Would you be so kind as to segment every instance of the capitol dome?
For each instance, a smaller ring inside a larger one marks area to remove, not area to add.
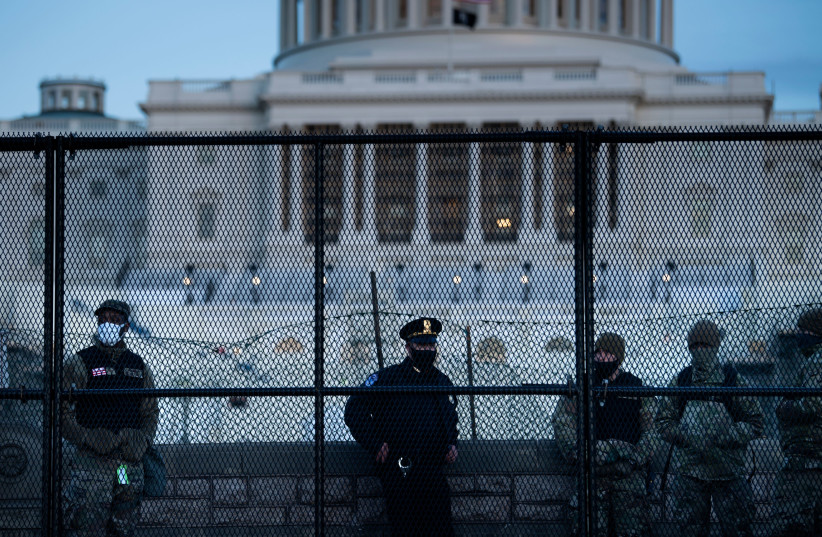
[[[396,2],[381,0],[284,0],[281,4],[280,54],[274,60],[275,67],[284,70],[317,70],[358,68],[379,69],[400,69],[442,67],[501,67],[513,65],[633,66],[648,70],[669,70],[678,65],[679,56],[673,51],[673,0],[602,0],[492,0],[486,3],[473,4],[439,0],[407,0]],[[474,28],[454,24],[453,9],[469,15]]]

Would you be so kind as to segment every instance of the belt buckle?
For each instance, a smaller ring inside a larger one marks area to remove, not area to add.
[[[398,460],[398,466],[400,470],[402,477],[406,478],[408,473],[411,468],[413,464],[410,458],[400,457]]]

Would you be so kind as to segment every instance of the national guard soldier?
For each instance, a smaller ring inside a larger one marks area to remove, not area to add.
[[[603,333],[595,343],[594,366],[595,384],[605,387],[605,392],[594,406],[596,439],[595,454],[597,494],[596,498],[597,510],[596,527],[598,536],[635,537],[647,535],[649,528],[646,488],[647,468],[657,443],[653,426],[655,407],[654,399],[608,393],[607,388],[620,386],[643,386],[640,378],[620,368],[625,358],[625,343],[622,337],[613,333]],[[560,452],[569,463],[576,464],[579,450],[577,443],[577,404],[573,398],[563,398],[559,403],[552,418],[554,434]],[[572,534],[579,535],[579,498],[575,496],[571,501],[571,516]]]
[[[442,393],[425,393],[424,386],[452,386],[451,380],[434,366],[437,353],[437,337],[443,328],[439,320],[431,318],[420,318],[406,324],[400,331],[400,337],[405,341],[407,357],[399,364],[388,367],[369,376],[362,386],[369,388],[392,386],[409,386],[422,388],[414,393],[366,393],[350,397],[345,408],[345,421],[356,441],[373,456],[386,498],[386,507],[392,537],[417,536],[452,536],[450,493],[443,471],[444,463],[454,463],[457,457],[457,417],[455,396]]]
[[[656,427],[662,438],[672,444],[678,468],[678,476],[673,489],[675,519],[683,536],[705,536],[709,534],[712,502],[724,537],[751,536],[751,517],[755,513],[751,488],[744,476],[746,450],[749,442],[762,435],[764,426],[762,410],[757,398],[748,396],[699,396],[662,397],[656,421]],[[722,335],[713,321],[702,320],[694,324],[687,336],[688,349],[691,356],[691,365],[682,370],[671,382],[669,386],[721,387],[748,386],[730,363],[722,367],[717,357]]]
[[[156,432],[159,411],[156,398],[117,396],[73,399],[69,396],[62,404],[62,430],[65,438],[78,448],[64,478],[64,493],[65,526],[79,535],[96,536],[131,536],[139,519],[144,476],[141,460]],[[122,337],[129,328],[130,307],[123,301],[105,300],[96,311],[98,327],[91,346],[81,350],[65,362],[63,384],[64,390],[93,389],[154,388],[152,372],[141,357],[128,349]]]
[[[780,432],[782,449],[787,461],[776,478],[774,504],[775,508],[776,536],[801,536],[822,535],[822,397],[797,396],[793,397],[784,397],[776,409]],[[816,308],[802,314],[797,322],[796,347],[802,354],[803,363],[792,386],[806,388],[822,388],[822,309]]]

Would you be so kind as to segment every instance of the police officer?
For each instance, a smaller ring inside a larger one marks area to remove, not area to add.
[[[782,449],[787,461],[776,478],[774,504],[775,508],[776,536],[801,536],[822,535],[822,397],[784,397],[776,409],[780,432]],[[802,355],[803,363],[791,386],[806,388],[822,388],[822,309],[816,308],[802,314],[797,322],[796,347]]]
[[[597,495],[597,536],[614,535],[618,537],[647,535],[649,527],[645,479],[649,462],[657,445],[653,424],[655,405],[654,398],[640,398],[628,395],[609,394],[606,387],[627,386],[642,386],[642,380],[621,368],[625,358],[625,341],[619,334],[603,333],[595,343],[594,366],[595,384],[606,388],[604,393],[594,406],[596,439],[595,452]],[[553,429],[558,448],[565,459],[572,464],[576,463],[579,450],[577,444],[577,404],[574,398],[563,398],[559,403],[552,418]],[[579,535],[579,498],[573,497],[571,503],[571,522],[573,535]]]
[[[392,537],[417,536],[454,536],[451,520],[450,493],[443,471],[444,464],[454,462],[457,457],[457,417],[455,396],[439,393],[427,393],[423,390],[412,393],[369,393],[350,397],[345,407],[345,421],[356,441],[369,452],[376,462],[376,469],[386,495],[386,506]],[[362,385],[367,388],[394,386],[452,386],[450,379],[433,365],[437,356],[437,337],[442,329],[441,321],[431,318],[420,318],[406,324],[400,331],[400,336],[406,343],[407,356],[403,362],[386,368],[369,376]]]
[[[744,476],[746,449],[749,442],[763,434],[763,415],[758,399],[747,396],[690,396],[684,397],[662,397],[656,421],[656,427],[662,438],[673,445],[678,463],[678,477],[673,487],[674,515],[682,536],[708,536],[712,502],[719,522],[722,535],[726,537],[751,535],[751,516],[755,513],[751,488]],[[747,386],[746,382],[731,365],[722,366],[717,356],[722,337],[717,326],[713,321],[701,320],[693,325],[687,336],[688,349],[691,357],[691,365],[683,370],[671,381],[670,386],[720,387]]]
[[[125,395],[100,398],[66,398],[62,404],[62,429],[65,439],[77,447],[76,455],[69,465],[64,480],[64,512],[66,528],[84,536],[131,536],[139,519],[144,476],[141,460],[156,432],[159,411],[156,398],[142,398],[138,396]],[[154,383],[150,369],[140,356],[128,350],[122,338],[129,328],[130,306],[123,301],[105,300],[95,312],[98,326],[91,346],[81,350],[65,362],[63,385],[65,390],[87,389],[154,388]]]

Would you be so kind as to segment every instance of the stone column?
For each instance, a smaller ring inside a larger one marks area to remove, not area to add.
[[[575,17],[574,0],[560,0],[562,3],[563,11],[563,16],[566,22],[566,28],[571,29],[575,28]]]
[[[468,156],[469,160],[468,193],[468,210],[467,227],[465,237],[465,242],[469,244],[477,244],[482,242],[482,231],[480,217],[481,205],[481,166],[480,143],[470,143]]]
[[[316,15],[316,10],[312,9],[315,2],[321,1],[319,0],[303,0],[302,4],[303,16],[303,44],[308,43],[315,40],[315,36],[313,34],[313,20]]]
[[[661,7],[661,44],[669,48],[673,48],[673,0],[662,0]]]
[[[638,39],[641,37],[640,24],[641,17],[640,16],[640,0],[631,0],[630,5],[630,28],[631,34],[633,38]]]
[[[452,26],[453,0],[442,0],[442,26],[446,27],[450,27]]]
[[[417,29],[420,25],[420,10],[421,12],[420,0],[407,0],[407,23],[409,29]]]
[[[522,170],[521,174],[522,180],[521,211],[520,227],[517,240],[521,243],[529,243],[534,241],[535,234],[534,201],[535,203],[534,190],[534,143],[523,143],[522,152]]]
[[[488,4],[478,4],[477,7],[477,27],[487,27],[489,23],[489,12],[490,8]]]
[[[357,34],[357,28],[356,13],[357,3],[360,0],[345,0],[345,35],[353,35]]]
[[[612,35],[619,35],[620,31],[620,19],[619,14],[620,4],[620,0],[608,0],[608,33]]]
[[[415,222],[412,234],[412,243],[422,245],[427,245],[431,243],[428,221],[428,192],[427,169],[427,144],[417,144],[416,149],[416,154],[415,209]]]
[[[321,21],[321,36],[324,40],[330,38],[332,33],[332,0],[319,0],[322,6],[321,13],[322,20]]]
[[[375,177],[375,148],[373,144],[363,145],[363,204],[362,227],[360,234],[360,241],[371,244],[376,244],[377,238],[376,220]],[[363,129],[369,131],[373,131],[374,125],[368,126],[363,125]]]
[[[648,5],[648,37],[649,41],[653,42],[657,42],[657,4],[655,0],[649,0]]]
[[[342,244],[350,244],[354,238],[356,232],[355,227],[355,152],[356,146],[352,145],[345,145],[343,149],[342,199],[343,209],[343,215],[339,243]],[[354,129],[346,126],[343,130],[350,131]]]
[[[291,6],[291,0],[281,0],[280,5],[280,15],[279,13],[280,21],[280,50],[286,50],[290,47],[288,39],[288,28],[290,23],[289,10]]]
[[[511,7],[511,11],[508,18],[508,25],[514,27],[521,27],[523,24],[523,0],[514,0],[510,3]]]
[[[580,4],[580,14],[579,29],[586,32],[591,30],[591,5],[590,0],[577,0]]]
[[[542,190],[542,220],[541,233],[542,239],[546,242],[556,242],[557,238],[556,230],[554,226],[554,145],[547,143],[543,145],[542,160],[543,158],[542,169],[543,173]]]
[[[274,241],[282,241],[285,237],[283,230],[283,215],[284,205],[283,200],[284,186],[286,178],[283,172],[285,169],[286,151],[291,150],[286,146],[277,145],[273,147],[273,160],[276,165],[273,171],[273,176],[269,178],[270,187],[267,191],[268,195],[267,206],[269,207],[268,212],[267,225],[269,230],[269,242]]]
[[[538,27],[546,28],[550,28],[555,17],[555,4],[556,0],[540,0],[538,6],[539,9],[538,14]]]
[[[608,213],[608,148],[607,144],[600,144],[598,153],[596,157],[596,221],[595,229],[596,233],[596,238],[601,240],[608,229],[607,221]]]
[[[374,31],[381,32],[385,30],[386,10],[385,0],[375,0],[376,5],[375,12]]]
[[[303,234],[301,218],[302,212],[302,156],[303,146],[299,145],[293,145],[290,147],[291,157],[289,200],[289,219],[288,240],[297,244],[302,244],[303,240]]]

